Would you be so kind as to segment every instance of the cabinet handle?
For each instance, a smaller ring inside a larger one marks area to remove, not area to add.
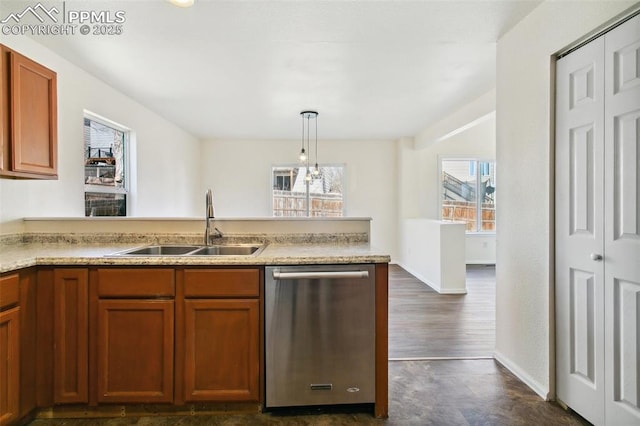
[[[599,254],[593,253],[592,252],[590,256],[593,261],[601,261],[603,260],[603,256]]]
[[[327,278],[329,279],[352,278],[368,278],[369,276],[368,271],[352,271],[330,272],[281,272],[278,270],[273,270],[273,278],[277,280],[290,279],[323,279]]]

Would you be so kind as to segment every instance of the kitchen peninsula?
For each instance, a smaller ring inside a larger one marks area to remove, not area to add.
[[[373,265],[375,272],[375,400],[370,402],[374,416],[387,417],[387,289],[389,256],[369,246],[369,218],[342,218],[337,220],[289,219],[215,219],[223,235],[219,244],[251,243],[265,245],[258,254],[245,256],[122,256],[115,253],[147,244],[202,244],[202,220],[182,219],[26,219],[22,233],[0,236],[0,299],[2,326],[14,331],[12,341],[1,342],[18,354],[19,362],[3,381],[0,391],[18,396],[0,414],[7,425],[34,415],[46,417],[135,415],[142,410],[195,414],[233,409],[265,409],[264,310],[265,267],[283,265]]]

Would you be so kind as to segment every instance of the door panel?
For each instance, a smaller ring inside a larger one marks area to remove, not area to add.
[[[184,381],[185,401],[259,401],[259,300],[238,300],[234,299],[218,300],[185,300],[185,350]]]
[[[138,403],[173,402],[173,397],[174,300],[98,300],[98,358],[97,362],[98,378],[98,402]]]
[[[605,250],[605,320],[606,339],[605,352],[607,380],[606,417],[607,424],[640,424],[640,379],[638,371],[640,360],[639,346],[640,336],[640,163],[640,15],[608,33],[605,39],[606,62],[605,83],[607,94],[605,106],[605,136],[607,143],[605,150],[605,215],[607,219],[604,238]]]
[[[594,225],[595,207],[595,185],[593,173],[594,167],[594,131],[593,122],[589,124],[570,130],[570,176],[569,180],[570,188],[570,235],[579,234],[593,238],[595,233]]]
[[[556,262],[557,397],[593,423],[601,424],[604,420],[604,290],[603,286],[604,272],[603,262],[592,260],[592,254],[603,254],[603,157],[604,117],[602,112],[604,105],[604,41],[600,39],[557,61],[556,114]]]
[[[614,356],[613,399],[625,405],[632,410],[637,409],[640,397],[638,388],[639,376],[637,349],[640,342],[638,308],[640,297],[640,284],[618,280],[614,281],[614,298],[613,307],[614,343],[613,350]]]
[[[596,389],[595,376],[595,358],[596,342],[595,327],[596,321],[595,314],[596,306],[594,273],[571,269],[570,298],[570,308],[571,352],[570,356],[571,364],[570,368],[571,374],[580,376],[590,385]]]
[[[637,201],[640,188],[640,174],[638,170],[639,162],[638,132],[640,128],[640,109],[614,118],[614,135],[613,158],[615,166],[613,172],[613,183],[614,209],[613,213],[614,239],[628,238],[635,239],[640,238],[640,212]]]
[[[13,156],[12,171],[51,175],[57,175],[57,77],[55,73],[41,65],[13,51],[11,57],[11,73],[12,133],[11,148]]]
[[[54,403],[58,404],[67,403],[88,403],[88,269],[75,269],[59,268],[54,271],[54,351],[53,355],[54,363]]]

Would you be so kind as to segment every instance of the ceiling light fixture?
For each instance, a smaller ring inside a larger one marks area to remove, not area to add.
[[[176,6],[186,8],[186,7],[190,7],[194,5],[195,0],[167,0],[171,3]]]
[[[302,121],[302,146],[299,157],[300,163],[307,167],[306,168],[305,182],[310,182],[315,177],[319,177],[319,170],[317,160],[318,153],[317,140],[317,120],[318,112],[314,111],[302,111],[300,114]],[[315,119],[315,153],[316,159],[315,168],[312,172],[309,166],[310,151],[310,120]],[[306,151],[305,148],[305,133],[306,135]]]

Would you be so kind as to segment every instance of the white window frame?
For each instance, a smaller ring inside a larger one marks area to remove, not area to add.
[[[330,163],[328,164],[320,164],[319,167],[341,167],[343,170],[342,182],[343,186],[342,199],[342,217],[347,217],[347,210],[346,189],[348,188],[347,179],[347,165],[344,163]],[[274,213],[273,192],[273,168],[295,168],[306,167],[306,165],[301,165],[298,163],[279,163],[277,164],[272,164],[269,170],[269,192],[271,207],[271,212],[272,218]],[[306,218],[311,218],[314,216],[310,216],[310,202],[309,183],[306,184],[307,210],[307,215],[301,217]],[[293,189],[294,182],[291,183]]]
[[[480,179],[483,175],[481,170],[480,163],[486,162],[494,164],[494,168],[496,167],[496,163],[495,159],[489,159],[482,157],[470,157],[442,156],[438,156],[438,201],[439,219],[443,221],[442,210],[443,192],[442,178],[443,170],[442,161],[475,161],[476,163],[475,169],[476,187],[476,194],[478,194],[478,188]],[[481,204],[478,197],[476,196],[476,231],[465,231],[467,235],[496,235],[496,230],[490,231],[477,230],[481,228],[482,218],[482,211]]]
[[[110,187],[102,185],[84,184],[84,193],[91,192],[98,193],[125,194],[126,206],[126,213],[125,217],[131,216],[132,201],[131,196],[132,175],[131,158],[132,150],[131,146],[132,142],[132,130],[128,127],[87,110],[83,110],[83,127],[85,118],[115,129],[124,133],[124,148],[123,152],[124,158],[123,166],[125,179],[122,187]]]

